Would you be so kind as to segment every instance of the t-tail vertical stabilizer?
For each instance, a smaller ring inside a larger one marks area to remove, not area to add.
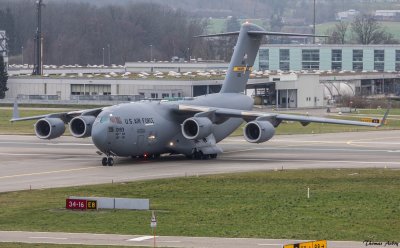
[[[328,37],[324,35],[303,34],[295,33],[269,32],[256,25],[247,22],[241,25],[241,30],[237,32],[231,32],[218,34],[204,35],[200,35],[195,37],[207,37],[230,36],[239,35],[229,66],[226,77],[223,83],[220,93],[240,93],[244,91],[255,61],[260,45],[263,36],[267,35],[276,36],[290,36],[313,37]]]
[[[254,24],[244,23],[241,28],[239,35],[229,66],[226,77],[223,83],[220,93],[239,93],[244,92],[245,88],[251,72],[253,68],[254,62],[258,52],[263,34],[252,34],[248,31],[264,31],[262,28]]]

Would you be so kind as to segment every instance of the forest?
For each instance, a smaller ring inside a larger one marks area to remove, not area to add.
[[[97,6],[86,3],[64,2],[49,2],[42,10],[43,15],[42,24],[44,48],[44,64],[78,64],[82,65],[91,64],[102,64],[104,59],[105,64],[122,64],[127,61],[150,60],[150,55],[155,60],[170,60],[173,55],[187,59],[191,56],[196,57],[207,57],[207,43],[199,39],[193,39],[193,36],[204,33],[207,24],[200,18],[189,18],[185,11],[173,9],[165,5],[153,3],[136,3],[123,6],[119,5],[113,6]],[[27,0],[23,0],[0,5],[0,28],[7,31],[10,57],[24,55],[24,63],[33,63],[34,47],[34,36],[36,28],[36,10],[33,1]]]
[[[239,20],[254,19],[262,20],[264,27],[277,32],[290,21],[308,27],[313,23],[313,0],[150,0],[117,0],[113,1],[99,0],[44,0],[43,16],[44,64],[66,65],[71,64],[85,65],[90,64],[123,64],[127,61],[170,60],[175,56],[188,60],[194,58],[229,60],[234,43],[232,39],[216,40],[193,39],[193,36],[206,33],[213,19],[222,17],[225,21],[223,30],[233,31],[239,27]],[[0,30],[6,30],[8,39],[10,62],[32,64],[34,53],[34,36],[36,28],[36,13],[35,0],[0,0]],[[379,8],[395,9],[400,7],[395,2],[387,0],[316,0],[316,24],[335,21],[335,12],[355,8],[365,15]],[[329,42],[337,43],[344,31],[337,26],[331,31],[335,36]]]

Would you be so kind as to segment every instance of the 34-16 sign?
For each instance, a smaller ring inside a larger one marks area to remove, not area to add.
[[[97,209],[97,201],[93,200],[77,199],[66,199],[66,209],[77,210],[78,210]]]

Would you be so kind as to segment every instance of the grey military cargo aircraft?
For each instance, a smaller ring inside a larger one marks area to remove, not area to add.
[[[91,137],[94,144],[104,155],[101,164],[111,166],[115,163],[113,157],[117,156],[126,157],[133,157],[144,156],[157,157],[161,154],[182,154],[193,159],[202,159],[215,158],[224,151],[216,144],[232,133],[245,121],[244,132],[244,139],[251,143],[259,143],[268,141],[274,136],[276,127],[283,121],[296,121],[306,125],[312,122],[376,127],[380,124],[316,117],[252,111],[253,105],[253,99],[243,94],[263,36],[267,35],[312,36],[301,34],[268,32],[256,25],[249,23],[244,23],[239,31],[214,35],[203,35],[198,37],[239,35],[225,80],[219,93],[200,96],[193,99],[173,102],[137,102],[121,104],[108,107],[19,118],[15,115],[11,121],[38,120],[34,126],[36,136],[41,139],[53,139],[61,136],[65,130],[65,125],[69,125],[70,133],[77,138]]]

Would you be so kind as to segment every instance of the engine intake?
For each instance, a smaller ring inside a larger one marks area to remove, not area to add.
[[[60,137],[65,131],[65,127],[64,123],[61,119],[57,118],[44,118],[37,121],[34,127],[35,127],[35,133],[38,138],[43,139],[52,139]]]
[[[91,135],[92,127],[95,120],[95,116],[79,116],[74,118],[70,121],[69,128],[69,129],[72,135],[77,138],[81,138],[90,137]]]
[[[275,129],[273,125],[270,122],[266,121],[251,121],[246,124],[244,128],[244,136],[246,140],[247,141],[251,143],[261,143],[269,140],[273,137],[275,133]]]
[[[206,117],[193,117],[185,120],[182,125],[182,133],[184,137],[190,140],[199,139],[205,138],[205,137],[209,136],[212,132],[212,123],[210,119]]]

